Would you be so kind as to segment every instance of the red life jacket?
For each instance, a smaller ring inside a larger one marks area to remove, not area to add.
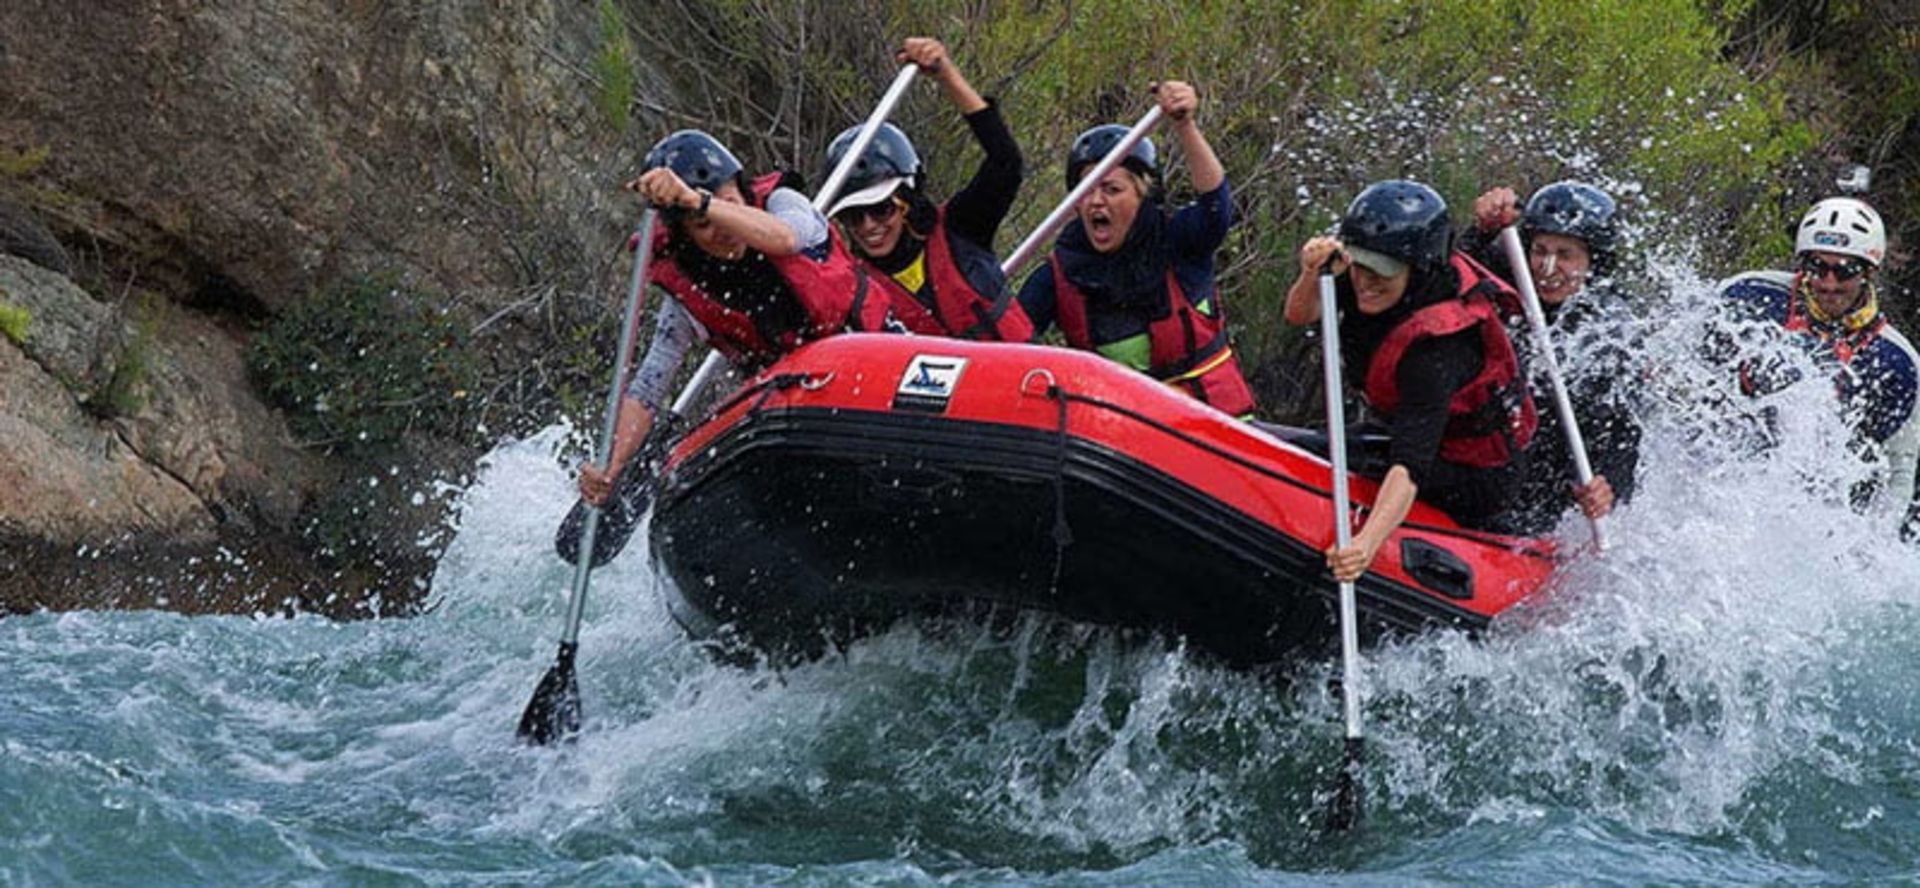
[[[1472,328],[1479,331],[1483,365],[1474,377],[1454,394],[1448,404],[1449,420],[1441,438],[1439,459],[1477,469],[1503,466],[1530,444],[1539,420],[1498,306],[1516,297],[1514,290],[1464,254],[1455,251],[1450,260],[1461,281],[1460,298],[1441,301],[1416,310],[1388,332],[1373,355],[1366,373],[1364,392],[1371,407],[1382,413],[1391,415],[1400,403],[1397,369],[1409,346],[1424,338],[1454,334]]]
[[[1028,342],[1034,338],[1034,328],[991,254],[968,241],[955,240],[946,223],[946,207],[937,208],[935,225],[925,242],[923,261],[934,301],[931,309],[898,281],[863,258],[857,259],[887,296],[895,317],[914,333],[985,341]]]
[[[652,247],[655,258],[647,269],[650,281],[670,291],[709,335],[710,344],[734,362],[765,363],[807,342],[845,330],[872,331],[883,329],[887,315],[887,301],[869,297],[868,275],[854,263],[838,235],[831,232],[826,259],[816,260],[802,252],[784,256],[766,256],[791,296],[799,301],[809,322],[803,328],[763,331],[750,315],[704,293],[672,260],[665,249],[673,238],[671,226],[659,226]],[[751,206],[764,210],[769,195],[784,182],[787,174],[776,171],[751,181],[747,196]]]
[[[1170,266],[1165,273],[1163,289],[1169,303],[1164,315],[1148,322],[1150,376],[1179,388],[1203,402],[1232,416],[1242,416],[1255,410],[1255,399],[1231,348],[1222,310],[1211,316],[1199,310],[1184,291]],[[1085,294],[1066,276],[1057,254],[1049,257],[1055,291],[1056,319],[1070,346],[1084,350],[1096,350],[1099,343],[1093,343]]]

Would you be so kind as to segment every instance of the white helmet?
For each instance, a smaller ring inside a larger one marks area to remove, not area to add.
[[[1860,200],[1847,197],[1836,197],[1822,200],[1809,210],[1798,225],[1795,246],[1796,253],[1824,252],[1863,258],[1877,268],[1885,256],[1886,242],[1885,226],[1877,212]]]

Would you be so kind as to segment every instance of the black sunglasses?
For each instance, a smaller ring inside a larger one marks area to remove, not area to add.
[[[880,203],[844,209],[837,214],[835,218],[845,225],[856,225],[864,217],[880,223],[884,223],[894,217],[902,207],[900,201],[891,198]]]
[[[1849,281],[1865,273],[1868,267],[1866,263],[1858,259],[1849,259],[1836,263],[1828,263],[1814,256],[1803,256],[1799,264],[1801,272],[1809,278],[1817,280],[1829,273],[1833,274],[1837,281]]]

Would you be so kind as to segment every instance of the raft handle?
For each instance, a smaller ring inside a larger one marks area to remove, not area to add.
[[[1470,600],[1473,596],[1473,570],[1467,563],[1448,550],[1422,539],[1406,538],[1401,543],[1401,564],[1410,577],[1439,593],[1455,600]]]
[[[1019,390],[1022,395],[1038,397],[1051,397],[1053,392],[1057,387],[1057,382],[1051,371],[1045,368],[1032,368],[1024,375],[1019,386]],[[1043,379],[1046,384],[1045,388],[1036,391],[1031,388],[1031,384],[1036,378]]]

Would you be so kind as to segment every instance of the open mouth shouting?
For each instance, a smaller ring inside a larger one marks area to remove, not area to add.
[[[1085,212],[1082,217],[1089,239],[1097,250],[1105,252],[1117,245],[1121,233],[1113,223],[1112,215],[1107,209],[1101,208]]]

